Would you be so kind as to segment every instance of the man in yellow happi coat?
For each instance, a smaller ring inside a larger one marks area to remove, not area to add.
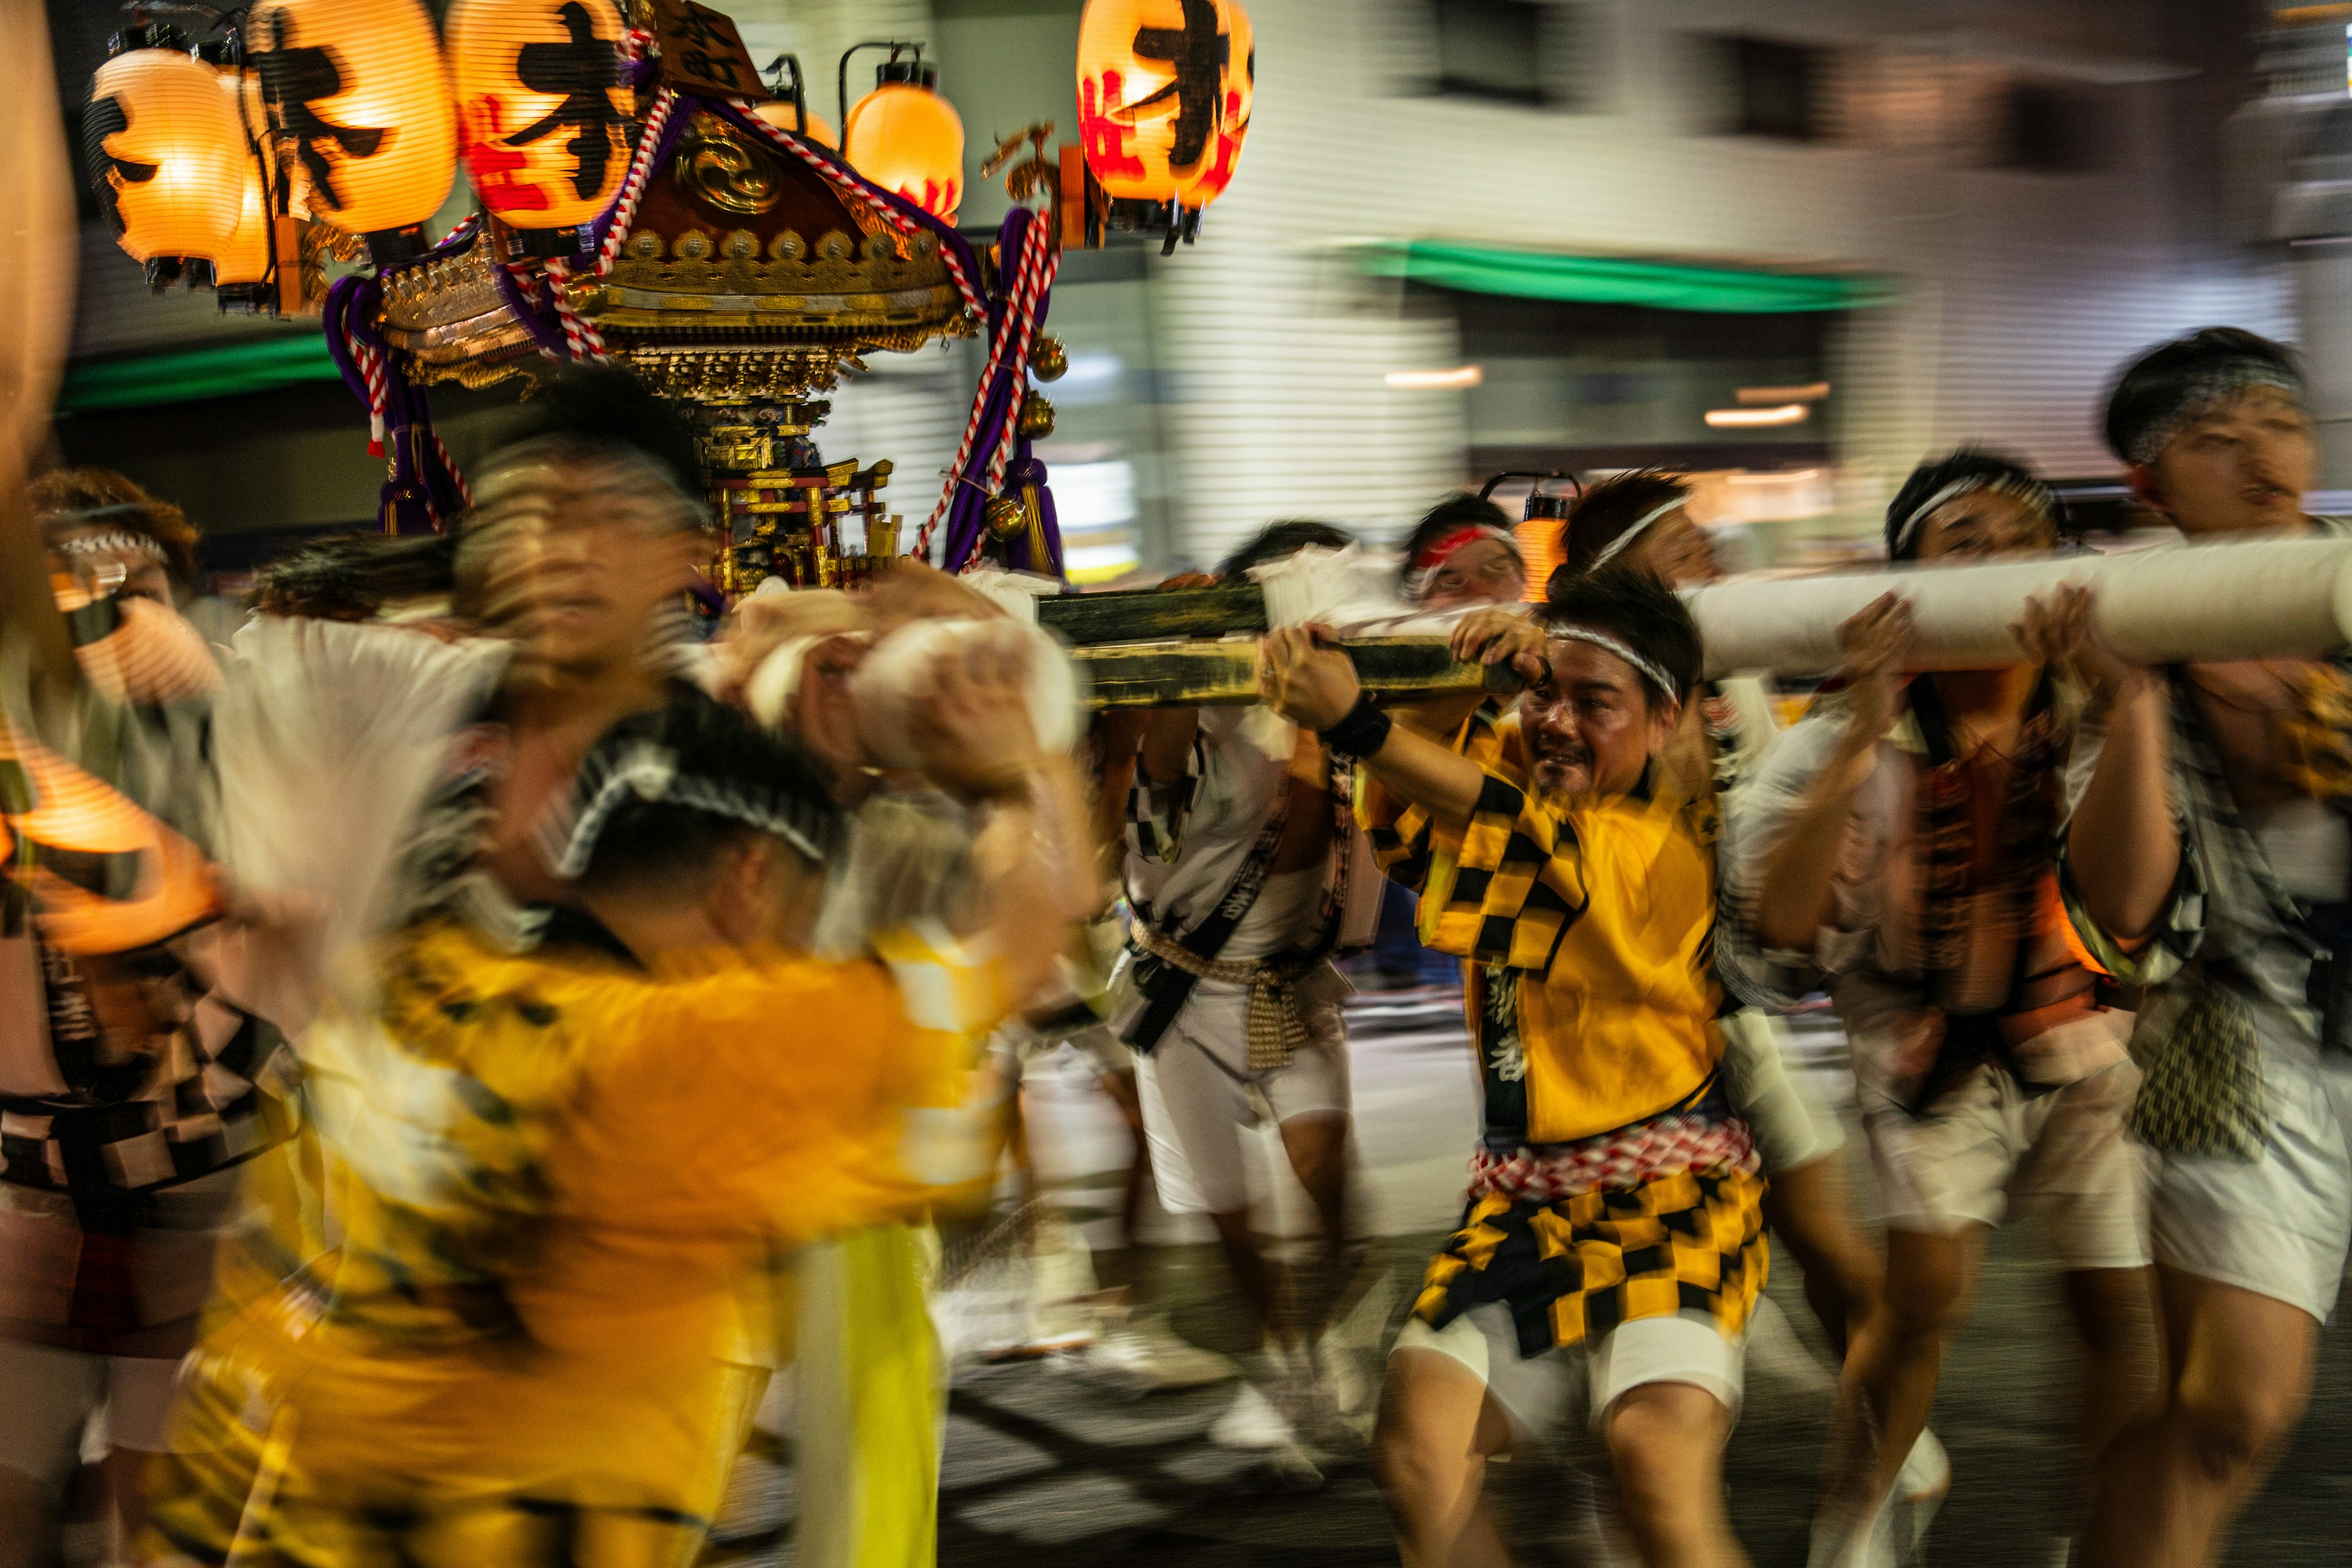
[[[1615,571],[1560,582],[1533,627],[1492,632],[1530,687],[1498,724],[1475,714],[1450,746],[1395,723],[1362,695],[1348,658],[1311,627],[1268,637],[1261,685],[1270,705],[1358,762],[1369,783],[1359,809],[1391,871],[1422,892],[1423,941],[1467,961],[1472,1020],[1485,1088],[1484,1131],[1462,1227],[1435,1257],[1390,1365],[1375,1454],[1407,1565],[1505,1560],[1480,1501],[1484,1463],[1555,1422],[1579,1372],[1611,1461],[1625,1528],[1646,1562],[1710,1564],[1742,1561],[1725,1518],[1719,1454],[1741,1395],[1741,1340],[1767,1270],[1756,1153],[1718,1083],[1720,995],[1709,963],[1715,910],[1711,826],[1698,805],[1652,784],[1701,662],[1698,634],[1676,598],[1646,576]]]
[[[975,854],[991,917],[971,955],[940,931],[880,933],[872,961],[824,964],[804,955],[823,864],[839,832],[838,812],[800,756],[718,705],[691,700],[617,725],[583,766],[566,831],[550,834],[556,870],[579,879],[577,907],[556,911],[535,951],[514,957],[456,920],[431,918],[388,941],[378,1009],[315,1028],[308,1065],[341,1242],[321,1300],[290,1289],[246,1312],[277,1360],[260,1477],[241,1510],[236,1561],[314,1564],[682,1563],[716,1511],[742,1421],[740,1372],[725,1359],[740,1331],[740,1281],[775,1249],[842,1227],[907,1215],[989,1173],[992,1152],[972,1043],[1041,974],[1003,931],[1045,929],[1058,918],[1053,845],[1028,792],[1040,763],[1013,683],[950,668],[938,679],[939,732],[982,816]]]

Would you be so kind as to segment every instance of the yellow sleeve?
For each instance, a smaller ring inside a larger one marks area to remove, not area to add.
[[[1517,777],[1489,766],[1474,814],[1460,827],[1450,878],[1425,895],[1420,923],[1426,946],[1473,961],[1540,973],[1547,971],[1569,926],[1581,915],[1588,902],[1582,848],[1572,823],[1526,791]]]

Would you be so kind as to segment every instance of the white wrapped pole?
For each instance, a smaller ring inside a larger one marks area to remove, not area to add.
[[[1838,625],[1881,595],[1895,591],[1910,598],[1917,634],[1913,668],[1924,669],[1984,668],[2016,663],[2024,656],[2010,630],[2028,599],[2068,583],[2094,588],[2098,628],[2124,658],[2147,664],[2316,656],[2352,644],[2352,539],[2301,539],[2157,548],[2116,556],[2079,556],[1994,564],[1936,566],[1729,583],[1694,590],[1685,595],[1702,633],[1710,677],[1759,669],[1785,675],[1825,675],[1839,668]]]

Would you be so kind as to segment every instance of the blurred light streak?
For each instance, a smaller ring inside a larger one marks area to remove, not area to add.
[[[1822,401],[1830,395],[1831,384],[1824,381],[1800,385],[1780,386],[1743,387],[1736,391],[1736,401],[1742,405],[1777,405]]]
[[[1785,426],[1804,422],[1810,416],[1810,409],[1803,404],[1793,403],[1777,407],[1709,409],[1704,414],[1705,424],[1714,427],[1751,427]]]
[[[1460,390],[1482,384],[1483,368],[1475,363],[1445,370],[1402,370],[1387,372],[1383,377],[1384,384],[1391,388],[1404,390]]]

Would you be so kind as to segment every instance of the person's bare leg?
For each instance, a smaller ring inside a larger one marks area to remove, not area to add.
[[[1725,1508],[1721,1453],[1730,1426],[1729,1414],[1713,1394],[1690,1383],[1656,1383],[1636,1386],[1613,1401],[1603,1419],[1603,1436],[1612,1467],[1622,1521],[1648,1568],[1733,1568],[1748,1561],[1729,1527]]]
[[[1149,1142],[1144,1126],[1136,1074],[1131,1070],[1098,1073],[1096,1083],[1117,1108],[1130,1135],[1132,1151],[1118,1211],[1118,1264],[1111,1267],[1108,1254],[1097,1259],[1098,1271],[1105,1289],[1120,1289],[1132,1295],[1141,1272],[1136,1258],[1137,1235],[1144,1191],[1150,1178]]]
[[[1861,1334],[1878,1308],[1884,1282],[1884,1266],[1853,1219],[1838,1155],[1833,1153],[1773,1174],[1763,1204],[1767,1224],[1801,1268],[1806,1299],[1837,1354],[1844,1359],[1852,1339]]]
[[[2164,1402],[2153,1417],[2124,1432],[2109,1444],[2097,1467],[2092,1521],[2078,1561],[2091,1568],[2203,1568],[2218,1560],[2225,1529],[2302,1417],[2311,1386],[2319,1323],[2308,1314],[2278,1299],[2157,1266],[2163,1340],[2168,1362]]]
[[[110,1448],[100,1465],[110,1495],[118,1534],[116,1560],[124,1563],[136,1562],[136,1544],[145,1531],[147,1513],[145,1503],[146,1476],[153,1456],[145,1450]]]
[[[1256,1245],[1248,1209],[1227,1213],[1213,1213],[1210,1217],[1216,1229],[1223,1252],[1235,1285],[1251,1316],[1254,1344],[1274,1327],[1276,1295],[1271,1268]]]
[[[39,1479],[13,1469],[0,1467],[0,1568],[41,1568],[54,1561],[60,1509],[58,1499]]]
[[[1508,1424],[1486,1386],[1467,1366],[1440,1352],[1408,1348],[1391,1356],[1372,1444],[1372,1465],[1389,1509],[1404,1568],[1506,1568],[1509,1557],[1482,1501],[1487,1459],[1507,1447]]]
[[[1846,1402],[1832,1440],[1832,1463],[1823,1516],[1835,1528],[1855,1528],[1867,1521],[1892,1489],[1930,1413],[1947,1338],[1963,1315],[1984,1246],[1984,1227],[1970,1226],[1950,1236],[1910,1230],[1890,1230],[1884,1295],[1869,1332],[1849,1359],[1860,1398]]]
[[[2061,1275],[2062,1290],[2085,1352],[2081,1395],[2082,1442],[2086,1462],[2095,1461],[2122,1430],[2149,1415],[2160,1384],[2160,1363],[2154,1316],[2154,1277],[2150,1268],[2070,1270]]]
[[[1280,1131],[1290,1165],[1316,1208],[1322,1243],[1319,1267],[1303,1272],[1297,1296],[1300,1334],[1310,1343],[1320,1331],[1344,1286],[1347,1241],[1347,1138],[1350,1118],[1339,1112],[1312,1112],[1292,1117],[1281,1124]]]

